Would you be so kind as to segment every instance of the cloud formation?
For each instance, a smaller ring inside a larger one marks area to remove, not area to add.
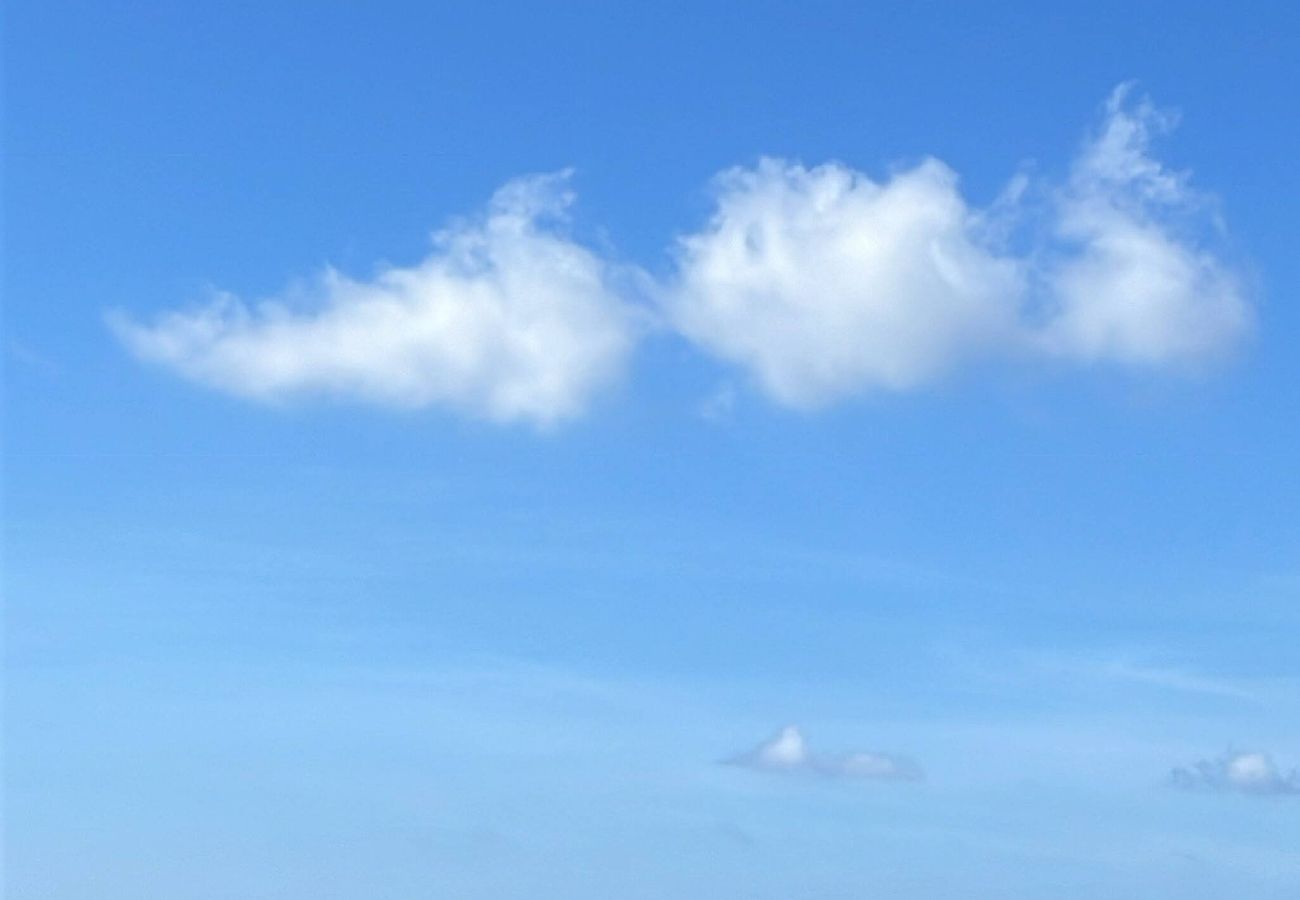
[[[1148,100],[1129,103],[1130,87],[1122,84],[1109,99],[1103,128],[1085,146],[1059,199],[1055,236],[1065,248],[1048,277],[1050,312],[1040,337],[1042,349],[1069,358],[1149,366],[1190,366],[1230,349],[1251,326],[1252,314],[1235,276],[1213,255],[1193,241],[1198,209],[1206,201],[1189,187],[1187,173],[1170,172],[1149,155],[1151,137],[1172,127],[1173,117],[1154,108]]]
[[[811,752],[800,730],[793,726],[786,726],[772,737],[751,750],[723,760],[724,764],[768,772],[801,772],[836,778],[894,781],[914,781],[923,779],[923,773],[916,764],[904,758],[879,753],[855,752],[838,755],[824,755]]]
[[[144,326],[117,315],[110,320],[117,334],[140,359],[164,365],[195,381],[253,399],[273,401],[306,394],[328,394],[397,407],[441,406],[498,422],[521,420],[546,425],[581,414],[598,391],[617,378],[634,343],[635,316],[615,286],[620,273],[601,257],[566,237],[558,226],[573,199],[565,173],[510,181],[493,196],[485,215],[438,232],[433,253],[417,266],[385,269],[369,280],[354,280],[329,270],[310,291],[305,303],[278,297],[251,308],[228,294],[203,309],[169,313]]]
[[[1230,752],[1220,757],[1199,761],[1190,767],[1174,769],[1170,781],[1177,787],[1192,790],[1226,791],[1259,796],[1300,796],[1300,770],[1293,769],[1288,773],[1282,772],[1268,754],[1257,752]]]
[[[955,173],[938,160],[928,160],[882,184],[835,162],[812,168],[765,158],[755,169],[732,169],[717,180],[717,209],[707,229],[681,240],[679,283],[670,294],[669,316],[678,329],[704,349],[751,372],[765,392],[781,404],[810,409],[860,391],[875,388],[908,389],[932,379],[968,354],[1013,336],[1023,277],[1018,262],[996,255],[981,236],[979,221],[959,195]]]
[[[1207,198],[1190,188],[1188,174],[1170,171],[1150,154],[1152,139],[1172,126],[1172,118],[1123,86],[1110,96],[1101,126],[1086,140],[1064,183],[1056,186],[1018,177],[991,208],[973,208],[960,193],[956,172],[932,158],[878,181],[839,162],[811,167],[775,158],[728,170],[715,179],[715,209],[706,226],[677,240],[674,272],[657,285],[635,267],[617,265],[567,236],[563,219],[573,199],[566,173],[522,178],[500,188],[483,214],[437,233],[433,252],[421,263],[356,280],[328,270],[302,297],[290,292],[251,307],[227,294],[204,308],[171,312],[146,325],[117,314],[109,321],[133,354],[214,388],[265,401],[324,394],[397,407],[441,407],[493,421],[550,424],[578,416],[621,374],[650,314],[630,298],[651,293],[662,325],[745,375],[776,404],[808,411],[869,392],[917,390],[971,360],[994,358],[1113,365],[1157,371],[1193,369],[1232,350],[1250,330],[1254,317],[1237,275],[1209,249],[1216,236]]]
[[[1253,318],[1238,281],[1222,262],[1201,246],[1204,199],[1189,188],[1187,175],[1167,170],[1148,153],[1152,136],[1170,127],[1172,119],[1145,101],[1132,103],[1128,86],[1120,86],[1109,99],[1102,128],[1087,141],[1063,187],[1050,190],[1046,211],[1033,211],[1020,201],[1027,183],[1016,181],[993,209],[976,210],[963,201],[954,171],[933,158],[880,182],[836,162],[812,168],[772,158],[724,173],[716,182],[716,209],[705,229],[680,239],[677,278],[666,299],[669,318],[684,335],[714,356],[745,369],[771,400],[805,410],[868,391],[917,389],[974,356],[1033,357],[1162,369],[1193,367],[1232,348],[1249,329]],[[1034,249],[1013,255],[1005,245],[1008,230]]]

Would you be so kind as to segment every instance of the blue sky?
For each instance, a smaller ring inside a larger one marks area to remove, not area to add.
[[[84,4],[15,2],[5,9],[4,150],[5,883],[13,898],[942,898],[1293,898],[1300,888],[1300,428],[1294,221],[1300,21],[1282,4],[1091,4],[1068,11],[1037,6],[614,4]]]

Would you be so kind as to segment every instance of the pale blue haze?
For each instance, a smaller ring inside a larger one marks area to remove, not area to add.
[[[15,3],[4,9],[5,896],[18,900],[771,898],[1281,900],[1300,896],[1300,797],[1176,789],[1170,771],[1238,749],[1269,752],[1283,769],[1300,766],[1300,367],[1296,198],[1300,198],[1300,15],[1292,4],[801,4]],[[1045,364],[977,366],[913,392],[868,394],[811,414],[779,408],[732,370],[666,333],[642,341],[623,380],[580,418],[550,430],[328,399],[267,406],[214,392],[132,359],[104,322],[111,309],[144,319],[224,290],[262,298],[329,265],[358,277],[424,256],[430,232],[477,209],[509,178],[574,166],[574,231],[613,258],[667,274],[672,240],[707,219],[711,176],[764,155],[846,163],[878,177],[932,154],[957,171],[969,202],[986,206],[1018,170],[1061,176],[1115,85],[1128,80],[1182,117],[1156,153],[1218,199],[1227,258],[1246,276],[1257,325],[1232,357],[1191,376]],[[717,765],[794,723],[817,748],[903,754],[925,770],[923,782],[873,783]]]

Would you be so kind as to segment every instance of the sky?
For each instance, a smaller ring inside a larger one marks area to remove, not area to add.
[[[3,15],[4,888],[14,900],[94,898],[900,898],[1293,898],[1300,894],[1300,310],[1294,301],[1300,15],[1285,4],[783,4],[15,3]]]

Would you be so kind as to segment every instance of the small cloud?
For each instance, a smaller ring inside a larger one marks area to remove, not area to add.
[[[802,733],[795,726],[786,726],[771,738],[751,750],[725,760],[726,764],[771,771],[783,771],[803,769],[809,766],[811,759]]]
[[[824,755],[811,752],[800,730],[794,726],[786,726],[769,739],[750,750],[723,760],[723,764],[769,772],[804,772],[834,778],[893,781],[917,781],[925,777],[920,768],[912,761],[901,757],[873,752],[853,752],[835,755]]]
[[[1282,771],[1268,754],[1260,752],[1237,752],[1233,751],[1217,758],[1199,761],[1190,767],[1173,769],[1170,777],[1172,784],[1182,789],[1232,792],[1260,796],[1275,796],[1300,795],[1300,770]]]

